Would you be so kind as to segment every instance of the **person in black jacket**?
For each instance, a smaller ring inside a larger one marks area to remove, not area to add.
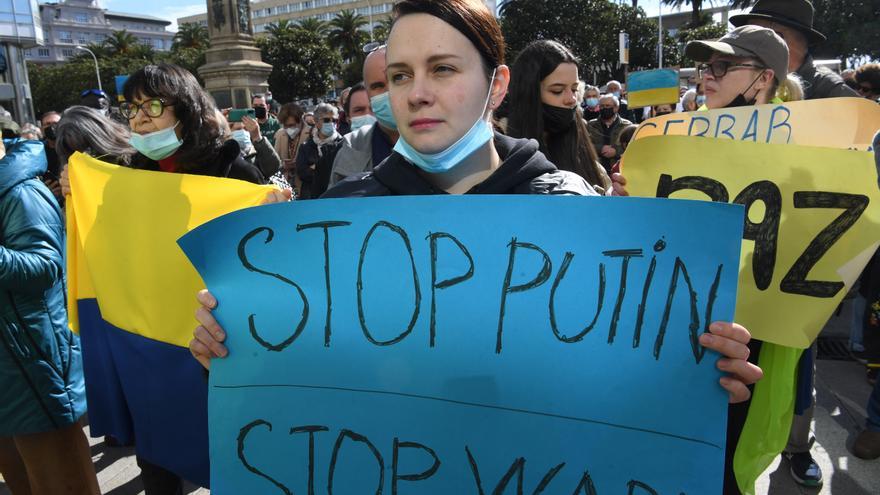
[[[131,144],[139,152],[133,161],[134,168],[232,178],[260,184],[265,182],[261,172],[252,164],[243,159],[238,143],[222,134],[219,113],[214,104],[190,72],[172,63],[147,66],[131,75],[124,85],[123,92],[126,101],[120,104],[120,112],[128,119],[132,130]]]
[[[596,193],[581,177],[571,172],[559,170],[540,153],[534,141],[504,137],[493,133],[489,121],[506,94],[510,72],[504,61],[504,41],[496,19],[483,2],[476,0],[403,0],[394,6],[395,21],[388,43],[387,57],[391,107],[400,131],[400,137],[391,155],[371,172],[347,178],[329,190],[323,197],[348,197],[405,194],[552,194],[588,195]],[[750,395],[746,385],[760,379],[761,369],[744,360],[750,335],[746,329],[736,324],[721,323],[722,331],[701,337],[700,343],[725,355],[725,369],[733,373],[720,381],[734,402],[744,400]],[[204,289],[197,296],[203,307],[196,313],[199,321],[189,351],[207,369],[211,359],[229,355],[223,343],[226,334],[210,313],[218,302]]]
[[[311,132],[310,138],[299,147],[296,159],[296,166],[297,174],[302,183],[301,192],[299,199],[314,199],[320,197],[328,187],[331,172],[336,155],[342,144],[343,138],[336,128],[338,121],[338,111],[336,107],[327,103],[321,103],[314,110],[315,127]]]

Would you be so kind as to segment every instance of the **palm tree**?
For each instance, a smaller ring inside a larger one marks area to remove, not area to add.
[[[266,32],[273,38],[282,38],[291,33],[297,26],[287,19],[281,19],[266,26]]]
[[[172,51],[181,48],[192,48],[201,49],[208,48],[209,44],[209,34],[206,26],[196,23],[184,23],[179,26],[178,31],[175,35],[172,47]]]
[[[109,48],[112,53],[117,54],[124,54],[129,52],[139,43],[135,36],[123,29],[119,31],[112,31],[110,35],[104,40],[104,44]]]
[[[375,28],[374,31],[374,35],[375,41],[382,41],[387,40],[391,30],[394,20],[390,17],[381,20]]]
[[[299,21],[298,27],[305,32],[310,34],[317,38],[326,36],[328,28],[325,22],[316,18],[307,18]]]
[[[330,29],[328,35],[328,39],[330,46],[340,51],[344,59],[353,60],[363,56],[362,47],[367,37],[366,33],[361,29],[369,23],[366,19],[352,10],[344,10],[329,22]]]
[[[751,7],[755,4],[757,0],[730,0],[730,9],[745,9]]]
[[[703,0],[661,0],[664,5],[671,5],[677,8],[682,6],[684,4],[690,4],[692,9],[691,23],[691,27],[698,27],[701,23],[701,12]]]

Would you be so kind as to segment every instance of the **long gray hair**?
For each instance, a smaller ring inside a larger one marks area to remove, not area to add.
[[[55,147],[61,163],[65,164],[73,153],[78,151],[102,160],[124,166],[130,165],[132,157],[138,152],[129,144],[130,133],[129,129],[105,116],[98,110],[83,106],[72,106],[63,112],[56,130],[57,137]]]

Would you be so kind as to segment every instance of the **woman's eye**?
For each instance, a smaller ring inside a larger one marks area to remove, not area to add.
[[[437,66],[439,67],[435,68],[435,72],[444,73],[454,72],[454,68],[447,66]]]
[[[396,74],[392,74],[390,80],[395,83],[404,82],[407,78],[408,80],[408,75],[407,75],[403,73],[394,73]]]

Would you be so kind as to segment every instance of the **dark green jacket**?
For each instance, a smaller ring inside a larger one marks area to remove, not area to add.
[[[48,431],[73,424],[86,411],[85,394],[79,340],[68,328],[65,304],[64,254],[64,237],[62,215],[53,195],[37,177],[47,170],[43,143],[36,141],[6,140],[6,155],[0,162],[0,437]]]

